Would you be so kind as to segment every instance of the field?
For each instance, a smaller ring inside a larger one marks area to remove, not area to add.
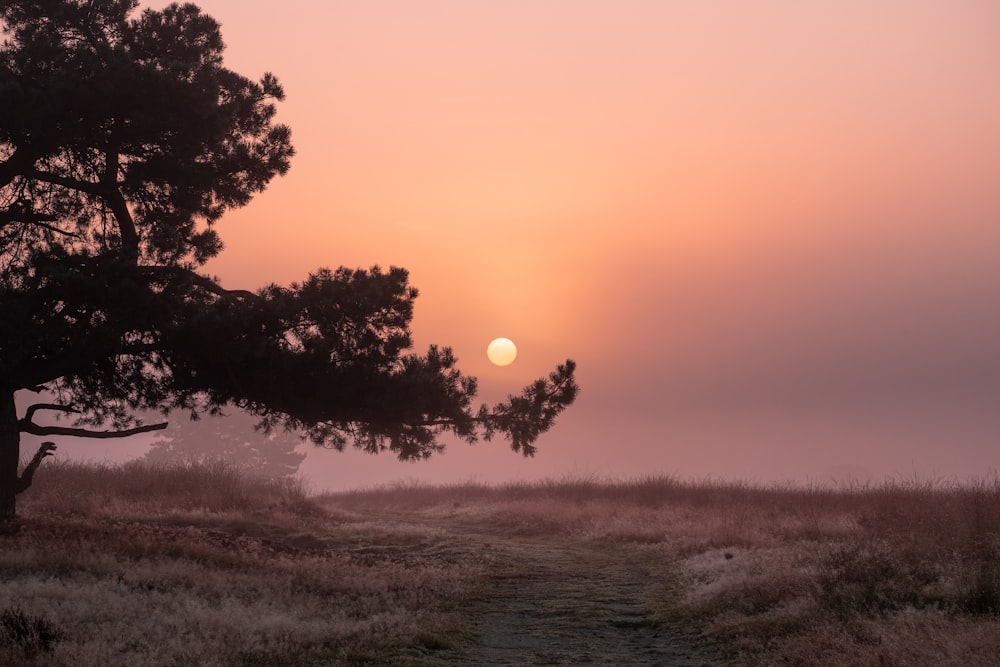
[[[19,502],[20,521],[0,538],[0,665],[462,665],[481,664],[752,665],[994,665],[1000,648],[1000,480],[955,484],[914,480],[838,489],[779,487],[655,478],[618,482],[590,479],[507,486],[396,487],[342,494],[308,495],[298,483],[257,480],[223,464],[194,467],[45,464]]]

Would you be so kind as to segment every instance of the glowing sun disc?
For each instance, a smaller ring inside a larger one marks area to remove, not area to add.
[[[505,366],[510,364],[516,359],[517,353],[517,349],[514,343],[509,338],[497,338],[490,342],[487,348],[487,356],[490,362],[498,366]]]

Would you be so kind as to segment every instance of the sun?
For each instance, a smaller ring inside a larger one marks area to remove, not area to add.
[[[498,366],[506,366],[512,363],[516,359],[517,353],[517,349],[514,343],[509,338],[497,338],[490,342],[487,348],[487,356],[490,362]]]

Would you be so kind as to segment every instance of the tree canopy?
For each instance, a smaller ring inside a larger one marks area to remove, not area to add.
[[[230,403],[256,416],[262,429],[286,428],[304,432],[314,443],[340,450],[349,444],[374,453],[389,450],[402,459],[423,459],[442,449],[441,435],[448,432],[470,441],[502,435],[523,455],[534,454],[536,440],[577,396],[572,360],[497,405],[475,407],[476,380],[461,373],[449,348],[433,346],[424,354],[411,353],[410,325],[416,293],[404,268],[318,269],[301,282],[251,291],[227,289],[200,268],[223,248],[213,224],[228,210],[245,205],[288,167],[293,154],[290,129],[276,121],[276,105],[285,95],[276,77],[268,72],[255,81],[223,67],[220,25],[191,3],[137,13],[137,0],[7,0],[0,7],[6,38],[0,49],[0,391],[0,516],[13,517],[15,494],[27,486],[39,461],[55,447],[50,442],[18,478],[19,435],[115,437],[163,428],[164,423],[143,424],[136,415],[142,411],[211,413]],[[19,417],[13,396],[24,389],[56,397],[30,406]],[[74,416],[72,426],[38,422],[38,415],[53,411]]]

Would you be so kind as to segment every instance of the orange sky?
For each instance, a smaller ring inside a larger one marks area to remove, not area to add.
[[[452,345],[465,371],[480,377],[483,399],[500,398],[572,356],[579,364],[580,398],[527,462],[500,443],[452,446],[442,458],[421,464],[321,451],[310,455],[303,469],[318,487],[354,486],[406,478],[434,481],[526,479],[579,474],[825,480],[836,474],[968,476],[996,469],[1000,424],[1000,8],[993,0],[684,2],[664,0],[379,0],[344,2],[202,0],[198,5],[222,23],[229,66],[249,76],[275,72],[288,92],[279,117],[291,126],[297,151],[289,174],[218,225],[227,249],[208,268],[232,288],[298,280],[319,266],[403,265],[420,291],[414,325],[417,347]],[[485,346],[496,335],[513,338],[521,354],[512,366],[496,369],[485,361]]]

